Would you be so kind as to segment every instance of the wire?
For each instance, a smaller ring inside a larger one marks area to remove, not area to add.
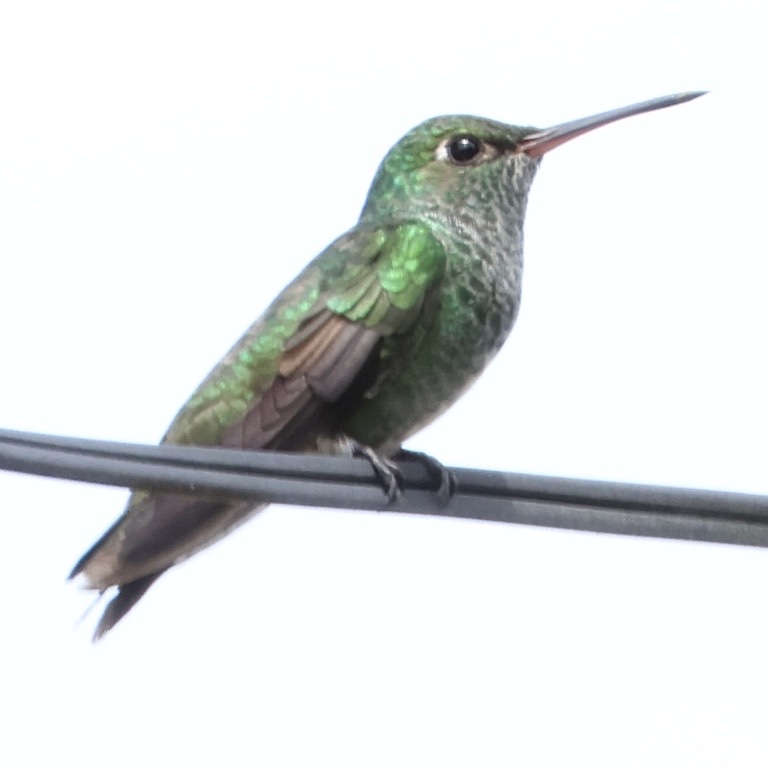
[[[405,490],[397,501],[388,503],[372,467],[366,460],[291,453],[246,451],[171,445],[147,446],[0,430],[0,469],[98,484],[180,492],[219,498],[239,498],[287,504],[421,514],[601,532],[768,547],[768,497],[732,493],[570,479],[454,468],[457,490],[447,504],[441,504],[431,476],[421,462],[408,460],[400,463]]]

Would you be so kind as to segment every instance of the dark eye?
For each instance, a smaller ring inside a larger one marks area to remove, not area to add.
[[[460,164],[464,164],[473,160],[482,150],[482,142],[474,136],[470,135],[457,136],[450,140],[446,146],[448,156],[453,161]]]

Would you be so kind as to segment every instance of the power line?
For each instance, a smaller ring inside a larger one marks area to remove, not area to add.
[[[243,498],[285,504],[423,514],[601,532],[760,546],[768,546],[768,497],[734,493],[592,481],[454,468],[458,488],[448,504],[442,506],[426,467],[410,459],[401,463],[405,492],[392,505],[386,502],[379,480],[366,460],[312,455],[165,445],[137,445],[0,430],[0,469],[97,484],[189,493],[219,498]]]

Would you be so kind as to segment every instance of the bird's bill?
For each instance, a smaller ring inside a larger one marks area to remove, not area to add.
[[[604,125],[638,114],[672,106],[692,100],[706,93],[706,91],[681,93],[657,98],[584,118],[578,119],[532,133],[520,142],[518,146],[518,151],[523,152],[532,157],[540,157],[554,148],[574,138]]]

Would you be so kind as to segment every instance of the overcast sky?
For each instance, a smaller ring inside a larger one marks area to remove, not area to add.
[[[569,476],[768,493],[766,234],[765,19],[754,2],[422,2],[286,4],[163,2],[10,2],[0,9],[0,347],[4,364],[0,426],[116,440],[156,442],[190,391],[291,277],[327,243],[354,224],[379,160],[410,127],[435,114],[467,113],[541,127],[675,91],[710,89],[703,99],[600,129],[547,155],[529,198],[523,307],[511,339],[483,378],[453,409],[409,443],[450,464]],[[121,511],[127,492],[0,473],[3,639],[0,657],[1,765],[115,766],[172,764],[246,766],[764,766],[768,760],[768,552],[736,547],[638,539],[409,516],[275,507],[214,548],[164,576],[105,643],[90,645],[95,614],[74,626],[93,598],[63,581],[71,566]]]

